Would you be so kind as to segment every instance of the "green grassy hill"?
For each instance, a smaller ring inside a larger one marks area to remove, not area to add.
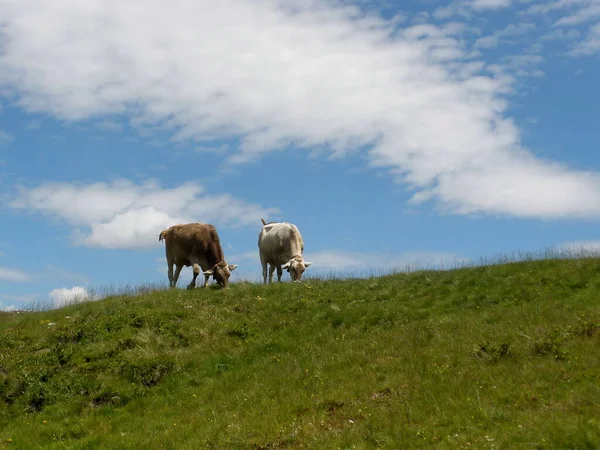
[[[267,286],[238,283],[227,289],[157,291],[146,295],[116,297],[57,310],[0,316],[0,448],[21,449],[49,448],[246,449],[289,448],[549,448],[591,449],[600,447],[600,259],[587,258],[576,260],[550,260],[435,272],[429,271],[360,280],[312,281]]]

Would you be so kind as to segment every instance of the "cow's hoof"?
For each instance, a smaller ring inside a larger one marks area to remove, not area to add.
[[[188,285],[187,288],[189,290],[191,290],[195,288],[196,287],[192,285]]]

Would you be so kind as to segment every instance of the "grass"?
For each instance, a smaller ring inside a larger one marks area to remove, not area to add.
[[[420,271],[366,279],[311,280],[267,286],[235,282],[230,289],[160,290],[112,297],[55,310],[0,314],[0,448],[21,449],[50,448],[145,448],[184,449],[214,448],[253,449],[282,448],[394,448],[597,449],[600,442],[600,258],[525,261],[444,271]]]

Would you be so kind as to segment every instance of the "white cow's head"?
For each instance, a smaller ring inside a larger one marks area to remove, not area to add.
[[[297,256],[292,259],[282,266],[282,270],[283,269],[287,270],[290,274],[292,281],[300,281],[304,272],[312,263],[308,261],[304,261],[301,256]]]

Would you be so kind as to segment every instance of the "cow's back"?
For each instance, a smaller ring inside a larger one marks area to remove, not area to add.
[[[166,232],[165,238],[167,249],[167,253],[171,254],[175,261],[179,261],[188,266],[190,258],[199,258],[207,261],[209,265],[214,265],[219,261],[223,260],[223,254],[218,234],[214,226],[210,224],[200,223],[191,223],[171,226]]]

